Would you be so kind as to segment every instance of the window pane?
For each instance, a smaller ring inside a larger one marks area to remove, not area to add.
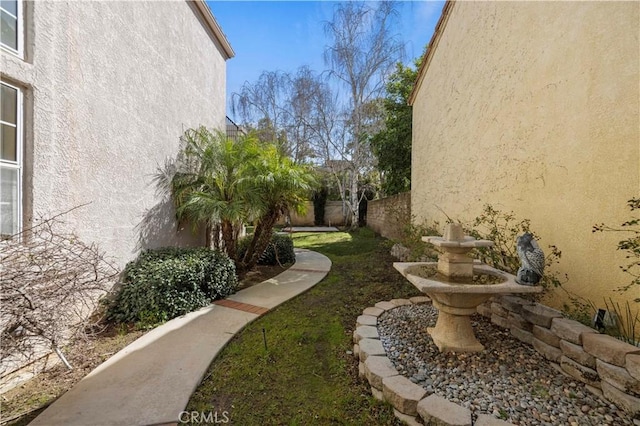
[[[3,121],[14,124],[17,124],[17,90],[5,85],[1,85],[0,98],[0,119]]]
[[[17,50],[18,46],[17,31],[17,19],[13,17],[4,11],[0,11],[0,42],[5,45],[16,50]]]
[[[17,145],[16,134],[16,128],[3,124],[0,126],[2,127],[0,135],[1,136],[0,149],[0,159],[8,161],[17,161],[16,149]]]
[[[0,234],[5,235],[11,235],[16,234],[19,230],[19,219],[18,215],[19,209],[19,199],[18,195],[19,191],[19,182],[18,175],[19,171],[15,169],[0,168]]]
[[[10,13],[15,16],[17,16],[18,2],[17,0],[3,0],[1,1],[0,2],[0,7],[1,7]]]

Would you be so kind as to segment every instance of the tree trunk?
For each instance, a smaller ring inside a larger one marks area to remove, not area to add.
[[[351,180],[350,185],[351,185],[349,197],[350,221],[350,230],[354,230],[358,228],[358,208],[359,204],[358,191],[358,178],[355,170],[351,175]]]
[[[256,266],[259,258],[265,250],[270,242],[273,228],[278,219],[279,215],[273,214],[263,218],[257,223],[256,232],[260,229],[259,233],[254,234],[254,235],[255,247],[254,251],[249,259],[244,265],[247,271]]]
[[[226,220],[221,222],[222,234],[222,239],[224,243],[224,249],[228,256],[235,262],[237,259],[236,246],[236,242],[234,238],[234,228],[232,223]]]

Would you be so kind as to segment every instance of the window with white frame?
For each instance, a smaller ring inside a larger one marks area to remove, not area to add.
[[[0,237],[5,238],[21,231],[22,199],[21,189],[22,181],[22,91],[18,88],[2,81],[0,87],[0,224]]]
[[[0,0],[0,46],[22,57],[23,50],[22,5],[22,0]]]

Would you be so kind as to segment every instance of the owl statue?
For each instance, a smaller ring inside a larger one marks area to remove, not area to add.
[[[517,238],[516,245],[517,253],[521,261],[521,265],[517,272],[516,282],[522,285],[534,286],[539,282],[543,275],[545,263],[545,257],[543,252],[533,238],[532,233],[526,233]]]

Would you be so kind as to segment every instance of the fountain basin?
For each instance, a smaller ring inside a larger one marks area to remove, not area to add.
[[[397,262],[392,265],[397,270],[420,291],[431,298],[435,307],[439,310],[438,319],[434,328],[427,329],[429,333],[441,352],[475,352],[483,350],[484,346],[475,338],[469,317],[475,313],[478,306],[496,295],[538,293],[544,290],[539,286],[524,286],[516,283],[515,276],[481,263],[472,263],[473,274],[494,276],[499,278],[502,282],[489,284],[459,283],[443,281],[430,277],[421,277],[410,272],[418,266],[438,267],[438,262]]]

